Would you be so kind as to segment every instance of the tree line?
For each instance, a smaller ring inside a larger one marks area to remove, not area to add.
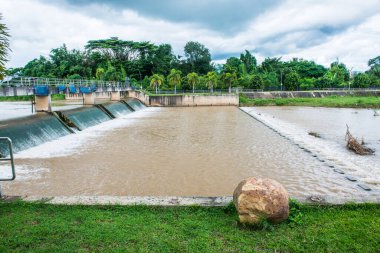
[[[226,64],[212,64],[210,50],[200,43],[192,41],[186,43],[184,50],[184,55],[174,55],[171,45],[167,44],[156,45],[150,42],[139,42],[122,40],[116,37],[112,37],[108,39],[94,40],[88,41],[83,50],[69,50],[64,43],[60,48],[52,49],[48,57],[41,56],[29,62],[22,68],[8,69],[6,73],[10,75],[56,78],[81,79],[94,79],[108,81],[125,81],[127,76],[132,85],[154,90],[161,89],[185,90],[206,89],[229,89],[233,87],[248,89],[279,90],[310,90],[314,89],[352,87],[359,88],[364,88],[372,86],[380,86],[380,55],[368,61],[369,70],[363,73],[356,73],[350,76],[350,71],[344,63],[338,61],[334,62],[327,68],[312,61],[296,58],[284,62],[281,57],[267,58],[259,65],[257,59],[247,50],[241,53],[240,57],[231,57],[227,59]]]

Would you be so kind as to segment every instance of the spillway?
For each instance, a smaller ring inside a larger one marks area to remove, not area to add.
[[[140,110],[146,107],[146,106],[139,101],[140,100],[134,99],[129,99],[131,100],[127,100],[126,103],[130,106],[136,111]]]
[[[105,113],[100,109],[96,107],[82,107],[84,108],[72,109],[74,110],[61,111],[62,114],[81,130],[85,129],[92,126],[99,124],[106,121],[111,120],[111,118]]]
[[[30,148],[41,144],[45,142],[60,138],[61,137],[70,134],[70,132],[57,118],[50,114],[42,114],[34,115],[22,118],[8,120],[0,122],[0,136],[4,137],[8,137],[12,139],[14,151],[16,152]],[[0,152],[4,154],[8,154],[8,150],[4,144],[5,143],[0,143]]]
[[[41,144],[50,141],[60,138],[73,132],[69,126],[76,127],[81,130],[94,126],[112,119],[112,117],[100,108],[90,106],[92,107],[81,107],[72,109],[57,111],[56,117],[51,113],[40,113],[28,116],[4,120],[0,121],[0,137],[8,137],[12,140],[14,152],[18,152]],[[118,117],[126,116],[135,110],[140,110],[145,107],[141,102],[135,99],[130,99],[126,102],[118,102],[105,104],[103,105],[113,116]],[[8,155],[8,148],[6,143],[0,143],[0,152],[4,155]]]
[[[104,106],[107,110],[111,112],[115,117],[121,117],[127,115],[133,111],[128,105],[122,102],[115,102],[117,103],[105,104]]]

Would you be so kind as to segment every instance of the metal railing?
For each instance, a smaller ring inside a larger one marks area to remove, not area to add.
[[[13,181],[16,177],[15,169],[14,165],[13,148],[12,142],[10,138],[6,137],[0,137],[0,142],[4,142],[3,141],[7,142],[9,149],[9,158],[5,157],[0,153],[0,162],[6,161],[10,161],[11,165],[12,178],[0,178],[0,181]]]
[[[106,81],[91,79],[92,80],[84,79],[68,79],[52,78],[30,77],[16,77],[9,80],[4,81],[0,82],[0,86],[26,87],[32,87],[38,85],[43,85],[54,86],[63,85],[67,86],[71,85],[80,86],[86,86],[95,85],[99,87],[126,87],[127,83],[123,82],[113,81]]]

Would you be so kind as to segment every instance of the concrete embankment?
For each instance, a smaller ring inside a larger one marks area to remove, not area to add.
[[[334,91],[327,91],[283,91],[261,92],[243,92],[249,98],[255,99],[260,98],[268,99],[275,98],[306,98],[321,97],[334,96],[332,95],[339,96],[380,96],[380,90],[344,90]]]
[[[129,91],[127,95],[129,97],[137,98],[144,103],[149,106],[167,106],[171,107],[192,106],[235,106],[239,105],[239,96],[236,94],[228,94],[210,95],[212,94],[202,95],[197,94],[181,95],[159,96],[152,95],[150,96],[138,91]]]

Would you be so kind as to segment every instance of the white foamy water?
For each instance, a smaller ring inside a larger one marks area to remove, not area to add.
[[[32,179],[37,179],[42,177],[43,173],[46,173],[50,170],[47,168],[36,168],[32,166],[22,165],[17,165],[19,166],[15,166],[16,179],[20,181]],[[3,163],[5,164],[0,164],[0,178],[3,179],[10,179],[12,176],[11,164],[7,164]]]
[[[86,149],[85,143],[90,142],[90,141],[102,136],[106,132],[108,132],[118,128],[123,128],[129,125],[133,125],[137,120],[145,117],[149,117],[152,113],[156,112],[161,109],[157,107],[148,107],[125,116],[113,119],[77,132],[75,134],[71,134],[49,142],[44,143],[35,147],[27,149],[15,154],[15,159],[44,158],[61,157],[73,155],[77,152],[80,152]]]
[[[365,156],[359,156],[345,149],[344,143],[335,141],[333,139],[325,138],[316,138],[308,134],[309,129],[299,123],[295,123],[290,120],[279,119],[280,112],[275,116],[268,108],[263,110],[260,108],[245,107],[241,109],[249,114],[286,138],[291,142],[303,149],[310,150],[312,155],[316,156],[317,159],[324,160],[330,165],[345,172],[345,174],[356,177],[359,180],[371,185],[376,188],[380,188],[380,165],[377,161],[377,157]],[[325,123],[323,118],[318,118],[314,124],[321,125]]]

